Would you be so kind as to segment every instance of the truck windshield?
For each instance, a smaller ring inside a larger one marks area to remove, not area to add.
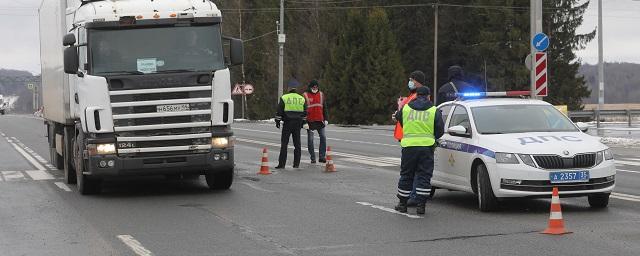
[[[224,68],[223,48],[221,39],[220,26],[216,25],[125,29],[98,29],[88,32],[91,64],[91,73],[95,75],[119,73],[139,74],[188,71],[210,71]]]
[[[536,132],[549,132],[578,131],[573,122],[552,106],[546,105],[500,105],[498,106],[493,106],[475,107],[471,108],[477,131],[482,134],[498,134],[513,133]]]

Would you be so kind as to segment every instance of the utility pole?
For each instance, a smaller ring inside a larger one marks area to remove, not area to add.
[[[530,35],[531,39],[530,44],[531,64],[530,77],[530,84],[531,98],[536,98],[536,67],[536,58],[535,58],[537,50],[535,48],[532,42],[535,35],[542,32],[542,0],[530,0]]]
[[[245,75],[244,62],[241,66],[242,80],[242,87],[241,85],[242,91],[242,98],[241,102],[242,106],[241,107],[242,115],[242,119],[245,119],[245,113],[246,99],[246,95],[244,91],[244,85],[246,84]],[[239,39],[242,40],[242,11],[239,11]],[[242,1],[240,6],[243,6]]]
[[[433,56],[434,54],[433,71],[433,104],[437,104],[437,86],[438,58],[438,8],[438,4],[437,0],[434,6],[434,51]]]
[[[602,10],[602,0],[599,0],[598,3],[598,59],[598,81],[599,79],[598,88],[598,104],[596,117],[597,119],[596,123],[597,123],[598,134],[602,133],[601,132],[600,115],[600,111],[602,110],[604,102],[604,81],[603,46],[603,33]]]
[[[280,0],[280,19],[278,23],[279,27],[278,28],[278,32],[279,54],[279,71],[278,76],[279,74],[278,85],[278,97],[277,102],[283,94],[284,82],[283,74],[284,64],[284,46],[286,39],[284,32],[284,0]]]

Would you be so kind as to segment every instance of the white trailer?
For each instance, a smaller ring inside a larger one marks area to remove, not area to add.
[[[228,189],[232,183],[234,163],[231,124],[233,120],[233,103],[231,98],[229,66],[241,64],[243,60],[242,42],[236,39],[223,37],[221,31],[222,13],[211,0],[43,0],[39,13],[44,115],[47,126],[51,160],[59,169],[64,169],[66,183],[78,183],[78,190],[83,194],[100,192],[101,181],[106,178],[130,175],[204,175],[211,189]],[[223,40],[230,40],[229,56],[225,56]]]

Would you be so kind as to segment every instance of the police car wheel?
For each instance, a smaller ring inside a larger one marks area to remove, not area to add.
[[[605,208],[608,206],[610,193],[602,193],[600,194],[593,194],[588,196],[588,201],[591,207],[591,208],[598,209]]]
[[[477,184],[477,191],[478,205],[480,210],[485,212],[492,211],[496,209],[498,204],[498,201],[493,192],[490,181],[488,173],[486,167],[482,164],[477,166],[476,172],[477,176],[476,178]]]

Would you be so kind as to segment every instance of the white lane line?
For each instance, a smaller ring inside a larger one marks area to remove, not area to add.
[[[640,162],[629,161],[619,160],[614,160],[614,163],[617,165],[623,164],[623,165],[640,166]]]
[[[380,167],[387,167],[394,166],[396,165],[386,163],[369,161],[369,160],[354,158],[342,158],[341,160],[364,164],[377,166]]]
[[[252,184],[248,182],[240,182],[240,184],[243,184],[252,188],[259,191],[271,193],[276,192],[274,191],[268,190],[260,187],[254,184]]]
[[[387,146],[397,148],[401,147],[400,146],[399,144],[391,144],[379,143],[371,142],[359,141],[342,139],[332,138],[327,138],[327,140],[339,141],[351,143],[356,143],[372,145]],[[236,130],[266,133],[272,134],[276,134],[280,135],[282,133],[280,132],[276,132],[259,130],[242,128],[234,128],[232,129]],[[306,136],[306,134],[305,133],[301,133],[301,135]]]
[[[640,200],[640,196],[627,194],[613,192],[613,193],[610,194],[613,195],[621,197],[631,198]]]
[[[416,215],[412,215],[407,213],[401,213],[393,209],[382,206],[375,205],[367,202],[356,202],[356,203],[364,206],[368,206],[377,209],[387,212],[396,214],[404,216],[415,219],[420,219],[424,217],[421,217]]]
[[[18,153],[19,153],[35,167],[39,170],[46,170],[46,168],[44,167],[30,155],[27,153],[14,142],[15,138],[10,139],[5,137],[5,138],[9,144],[11,144]]]
[[[350,158],[361,159],[359,160],[369,161],[368,165],[375,165],[372,163],[381,164],[391,164],[391,166],[399,166],[401,161],[400,158],[382,157],[370,157],[340,152],[332,151],[333,156],[338,156]],[[237,142],[238,141],[263,145],[276,147],[280,147],[280,144],[253,140],[240,138],[236,137]],[[301,150],[306,151],[308,147],[301,147]],[[289,146],[288,149],[293,149],[293,146]]]
[[[19,171],[1,171],[3,178],[4,176],[5,181],[17,181],[26,180],[25,176]]]
[[[32,171],[24,171],[34,180],[48,180],[55,179],[52,175],[45,171],[41,170],[36,170]]]
[[[149,256],[153,255],[153,253],[142,246],[141,243],[129,235],[118,235],[117,238],[118,238],[133,251],[136,255],[143,256]]]
[[[612,194],[611,196],[610,194],[610,197],[616,199],[623,200],[627,201],[640,202],[640,199],[636,198],[621,196],[616,195]]]
[[[61,189],[67,192],[71,192],[72,191],[65,183],[61,182],[55,182],[54,184]]]
[[[624,169],[616,169],[616,171],[621,172],[625,172],[637,174],[640,174],[640,171],[622,170]]]

